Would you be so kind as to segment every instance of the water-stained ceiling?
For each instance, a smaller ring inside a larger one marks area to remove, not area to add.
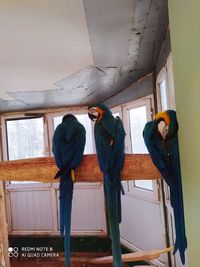
[[[0,112],[41,108],[80,105],[86,105],[98,101],[102,101],[119,92],[149,73],[154,69],[158,58],[159,52],[165,37],[168,24],[167,0],[51,0],[32,0],[26,1],[0,0],[0,34],[1,38],[0,47],[1,54],[0,61]]]

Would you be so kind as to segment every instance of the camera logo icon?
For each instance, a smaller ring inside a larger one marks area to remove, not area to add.
[[[19,251],[18,247],[9,247],[8,249],[8,253],[9,257],[18,257],[19,255]]]

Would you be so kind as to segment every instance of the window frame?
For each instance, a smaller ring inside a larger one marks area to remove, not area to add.
[[[5,161],[9,160],[8,157],[8,148],[7,131],[7,127],[6,122],[11,120],[15,120],[28,119],[38,118],[35,112],[32,116],[26,116],[25,113],[20,113],[20,112],[17,114],[9,114],[1,116],[2,140],[1,139],[2,145],[2,157],[3,161]],[[29,182],[28,181],[24,183],[23,182],[18,184],[10,183],[13,181],[6,181],[5,184],[7,189],[11,190],[20,189],[25,189],[25,190],[29,188],[34,189],[43,188],[47,188],[51,187],[51,183]],[[43,118],[44,136],[43,134],[44,142],[44,157],[48,157],[49,155],[48,142],[48,129],[46,121],[46,115],[44,114],[45,115],[41,116]]]
[[[156,80],[156,91],[157,97],[158,111],[161,111],[162,109],[162,102],[160,88],[161,83],[165,80],[166,86],[166,95],[167,105],[167,109],[169,109],[169,93],[168,86],[167,71],[166,67],[163,67],[159,73]]]
[[[158,108],[158,111],[162,111],[162,106],[161,102],[162,102],[160,91],[160,85],[163,80],[165,80],[166,84],[166,88],[167,104],[167,108],[175,110],[176,109],[175,100],[174,80],[173,77],[173,63],[172,54],[171,52],[167,59],[165,66],[161,69],[157,76],[156,83],[156,92]]]
[[[169,100],[168,104],[170,109],[176,110],[175,99],[174,81],[173,72],[173,63],[172,52],[171,52],[167,59],[166,65],[167,77],[167,86],[169,93],[168,92],[169,96]]]
[[[173,70],[173,65],[172,54],[171,52],[167,59],[165,66],[162,68],[158,74],[156,81],[156,91],[157,97],[158,111],[165,111],[163,110],[162,109],[162,100],[160,94],[160,84],[165,78],[166,83],[166,87],[167,103],[167,108],[170,109],[176,110],[175,103],[175,93],[174,89]],[[170,194],[168,186],[165,182],[164,184],[164,190],[166,195],[166,199],[165,200],[169,211],[170,209],[170,213],[171,213]]]
[[[7,159],[10,160],[9,157],[9,147],[8,132],[8,122],[15,121],[20,121],[25,120],[23,121],[28,120],[39,119],[41,118],[43,121],[43,131],[44,129],[44,121],[43,117],[37,117],[38,116],[28,117],[26,117],[28,116],[19,118],[11,119],[7,119],[5,120],[6,136],[7,152]],[[44,139],[45,139],[44,136],[43,136],[44,152],[43,150],[44,156],[42,157],[48,156],[44,154],[46,154],[45,140]],[[20,160],[21,158],[19,159],[14,159],[16,160]],[[34,158],[36,157],[31,157]],[[27,157],[26,159],[28,159]]]
[[[154,113],[153,106],[153,95],[149,95],[149,96],[138,99],[127,103],[122,105],[123,120],[126,133],[125,144],[125,153],[132,154],[132,150],[131,133],[130,127],[129,110],[135,108],[141,107],[142,106],[146,106],[147,108],[147,121],[153,120],[152,119]],[[149,201],[158,203],[160,200],[160,195],[159,191],[160,185],[158,180],[152,180],[152,185],[153,189],[152,191],[150,190],[135,186],[135,182],[133,179],[132,181],[128,181],[126,187],[126,194],[130,196],[135,197],[141,198]]]
[[[166,79],[166,90],[168,97],[167,101],[168,107],[168,109],[171,109],[176,110],[175,99],[174,81],[173,76],[173,65],[172,52],[171,52],[168,57],[164,67],[162,68],[158,74],[156,81],[156,93],[158,97],[159,91],[159,83],[161,79],[162,78],[163,78],[162,74],[164,73],[165,74],[164,78]],[[169,188],[166,182],[164,182],[164,186],[165,200],[165,204],[167,208],[168,215],[168,219],[169,233],[170,243],[173,244],[175,236],[174,220],[173,209],[171,206],[170,195]],[[162,107],[161,102],[161,98],[157,98],[158,107],[158,111],[163,111],[161,107]],[[176,259],[180,257],[176,255],[172,255],[171,258],[173,263],[176,265]]]

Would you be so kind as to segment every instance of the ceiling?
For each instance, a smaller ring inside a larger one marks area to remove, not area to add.
[[[0,47],[0,112],[21,110],[90,104],[97,101],[102,101],[119,92],[149,73],[155,68],[161,46],[165,37],[168,25],[167,0],[42,0],[17,0],[0,0],[0,34],[1,38]]]

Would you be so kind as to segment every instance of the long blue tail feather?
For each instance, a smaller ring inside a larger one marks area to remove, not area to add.
[[[121,193],[121,189],[118,182],[117,181],[111,182],[107,175],[105,175],[104,178],[104,186],[106,202],[106,207],[108,219],[110,235],[112,241],[112,245],[113,263],[114,267],[122,267],[121,247],[120,240],[119,219],[120,221],[119,215],[121,218],[121,203],[119,203],[120,198],[118,197]],[[119,213],[119,208],[120,210],[120,216]]]
[[[72,207],[73,187],[73,183],[69,174],[63,179],[61,179],[60,186],[60,229],[61,235],[64,235],[64,241],[65,253],[66,265],[64,266],[69,267],[70,265],[70,242],[71,222],[71,215]]]
[[[180,256],[183,265],[184,263],[185,265],[185,251],[187,247],[187,242],[185,230],[184,210],[183,197],[182,185],[181,176],[181,171],[180,162],[179,151],[178,138],[177,134],[174,138],[168,141],[168,148],[170,152],[171,160],[170,168],[171,174],[172,178],[173,176],[173,181],[175,181],[174,185],[171,184],[170,188],[170,192],[171,204],[173,208],[174,212],[175,222],[176,237],[176,241],[174,247],[174,255],[177,250],[179,250]]]
[[[73,183],[71,175],[71,169],[75,169],[80,163],[82,159],[86,140],[86,132],[84,126],[78,122],[77,118],[72,114],[67,114],[62,118],[62,123],[57,126],[53,136],[52,145],[52,150],[54,154],[56,164],[59,169],[54,178],[61,177],[60,186],[60,229],[61,235],[65,236],[64,240],[66,261],[66,267],[70,267],[70,241],[71,219],[72,204],[73,190]]]
[[[177,184],[176,188],[176,192],[170,190],[171,199],[171,203],[174,211],[175,222],[176,236],[176,240],[174,246],[174,250],[173,254],[175,254],[178,249],[179,251],[181,260],[183,265],[185,264],[185,250],[187,247],[187,241],[185,231],[185,225],[183,209],[182,192],[182,187],[181,184]],[[180,181],[177,182],[180,183]],[[178,187],[180,187],[181,185],[181,188]]]

